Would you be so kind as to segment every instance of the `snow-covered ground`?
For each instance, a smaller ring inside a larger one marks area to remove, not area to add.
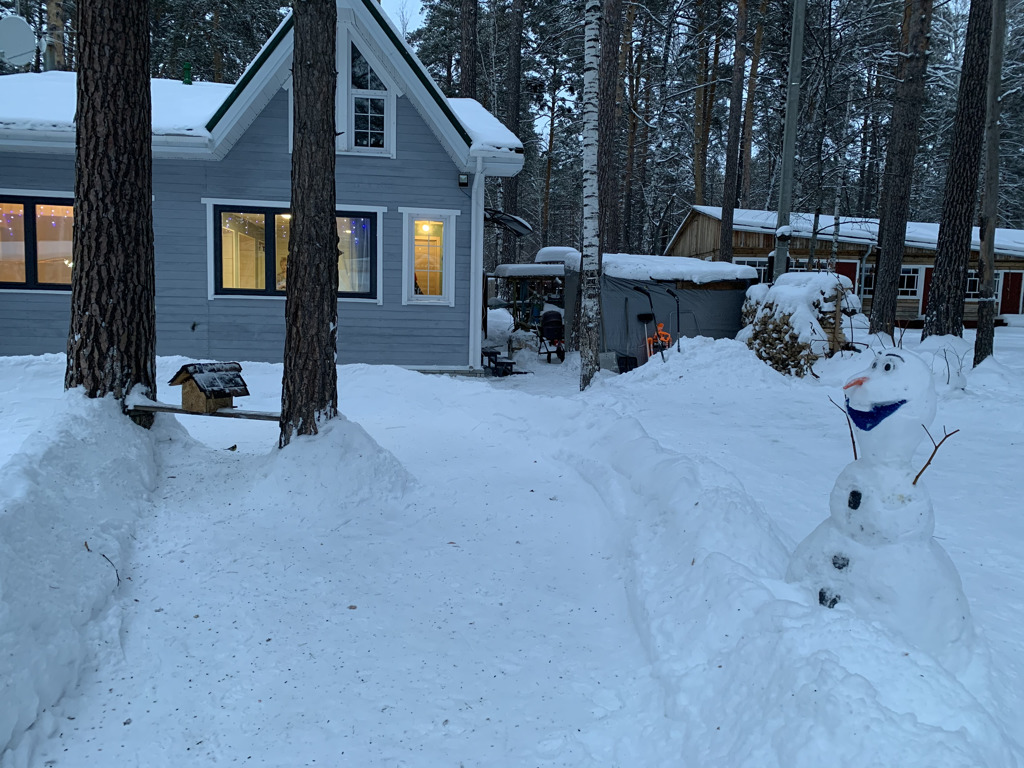
[[[967,373],[965,389],[939,382],[934,432],[962,430],[943,445],[923,478],[934,503],[937,539],[960,573],[978,637],[972,664],[958,677],[880,623],[870,622],[842,602],[828,611],[809,590],[784,581],[792,550],[829,514],[829,492],[853,455],[847,423],[828,397],[841,403],[843,383],[871,362],[866,355],[820,362],[817,379],[783,378],[735,341],[689,340],[627,375],[601,374],[587,393],[578,393],[578,355],[550,365],[520,351],[521,377],[473,379],[423,375],[389,367],[340,367],[340,407],[348,419],[278,452],[275,423],[161,415],[151,433],[127,425],[111,404],[62,393],[63,357],[0,358],[0,631],[0,766],[206,766],[211,764],[365,766],[779,766],[1014,766],[1024,764],[1024,584],[1020,479],[1024,425],[1024,328],[999,328],[995,360]],[[278,409],[281,367],[246,362],[247,409]],[[159,359],[159,379],[166,382],[185,359]],[[921,467],[932,449],[926,440],[914,460]],[[175,402],[178,391],[163,387],[160,399]],[[935,342],[920,350],[933,360]]]

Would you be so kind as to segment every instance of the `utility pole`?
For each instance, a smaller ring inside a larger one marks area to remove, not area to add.
[[[791,39],[782,159],[780,193],[778,211],[774,264],[772,282],[787,271],[787,265],[791,235],[790,224],[795,156],[795,144],[799,105],[799,99],[806,0],[794,0]]]

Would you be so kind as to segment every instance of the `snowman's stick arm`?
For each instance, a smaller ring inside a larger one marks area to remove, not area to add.
[[[945,433],[945,426],[944,429],[944,437],[937,444],[926,427],[922,425],[926,433],[933,444],[934,448],[928,460],[916,476],[912,484],[915,485],[921,476],[928,467],[935,456],[938,450],[947,439],[960,431],[959,429],[949,433]]]
[[[842,411],[846,419],[853,449],[854,460],[856,461],[858,458],[856,443],[851,420],[846,410],[838,404],[829,396],[830,402]]]

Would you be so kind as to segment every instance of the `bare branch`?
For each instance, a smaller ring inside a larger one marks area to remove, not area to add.
[[[829,395],[830,402],[842,411],[846,419],[850,434],[851,441],[853,449],[854,460],[856,461],[858,458],[857,448],[852,425],[849,415],[845,409],[837,403]]]
[[[922,425],[926,433],[933,444],[934,448],[929,458],[915,478],[912,485],[915,485],[921,476],[928,467],[936,454],[939,448],[948,438],[961,431],[958,429],[948,433],[945,432],[945,427],[943,427],[944,437],[937,444],[926,427]]]

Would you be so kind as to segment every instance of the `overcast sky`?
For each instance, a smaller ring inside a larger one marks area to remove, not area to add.
[[[402,20],[403,8],[408,19],[408,25],[404,32],[411,32],[422,24],[422,7],[419,0],[381,0],[382,7],[394,22],[401,32],[402,30]]]

